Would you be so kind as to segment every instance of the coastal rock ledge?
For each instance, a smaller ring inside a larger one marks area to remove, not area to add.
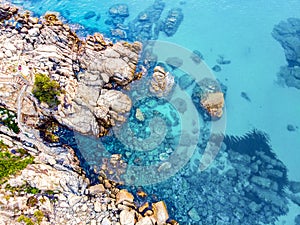
[[[17,8],[7,5],[1,5],[0,43],[0,88],[1,104],[13,111],[17,112],[16,99],[22,94],[20,103],[21,119],[28,126],[40,126],[46,118],[54,118],[60,123],[75,131],[88,135],[101,136],[105,135],[110,127],[125,120],[123,114],[131,110],[131,101],[123,92],[115,90],[117,86],[124,87],[137,78],[138,74],[135,73],[140,51],[143,45],[138,42],[131,43],[125,42],[118,42],[114,44],[107,40],[99,33],[87,36],[84,40],[80,39],[70,28],[67,24],[63,24],[55,13],[47,14],[42,18],[31,17],[29,12],[18,12]],[[57,98],[58,105],[54,107],[38,101],[31,94],[37,73],[47,75],[50,79],[59,83],[60,94]],[[23,86],[25,90],[21,92]]]

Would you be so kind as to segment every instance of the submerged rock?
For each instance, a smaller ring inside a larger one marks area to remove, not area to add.
[[[286,20],[288,21],[282,21],[277,25],[275,25],[273,29],[272,36],[278,41],[279,41],[283,48],[284,48],[286,59],[288,63],[289,67],[300,66],[300,19],[296,18],[290,18]]]
[[[92,18],[96,16],[96,13],[93,11],[89,11],[84,14],[84,19],[87,20]]]
[[[291,132],[296,131],[296,129],[293,125],[289,124],[287,126],[287,130]]]
[[[182,10],[179,8],[174,8],[169,11],[167,16],[163,24],[163,30],[167,36],[173,36],[177,31],[182,21],[184,16],[183,15]]]
[[[225,59],[226,58],[222,55],[219,55],[219,58],[215,61],[219,64],[222,65],[226,65],[231,63],[231,60]]]
[[[185,74],[181,76],[180,76],[179,80],[179,84],[180,88],[184,90],[191,86],[195,81],[195,79],[191,76],[189,74]]]
[[[200,51],[196,50],[194,50],[191,56],[191,58],[194,62],[198,64],[201,63],[201,62],[204,58]]]
[[[216,65],[212,67],[212,70],[215,72],[220,72],[221,71],[221,67],[218,65]]]
[[[273,37],[280,43],[284,50],[286,59],[289,66],[282,66],[278,74],[279,81],[283,80],[285,84],[289,87],[294,87],[300,90],[300,68],[299,70],[300,64],[300,19],[296,18],[290,18],[286,21],[282,21],[277,25],[275,25],[272,34]]]
[[[168,57],[166,61],[167,65],[168,65],[174,69],[181,67],[183,63],[183,60],[177,57],[169,57],[169,59]]]
[[[283,66],[280,69],[279,73],[278,71],[278,79],[281,83],[282,80],[286,86],[290,87],[294,87],[298,89],[300,89],[300,68],[299,66],[291,67],[287,66]]]
[[[129,10],[127,5],[125,4],[116,4],[112,6],[111,6],[109,10],[109,12],[110,16],[115,17],[119,16],[122,17],[128,17],[129,15]]]

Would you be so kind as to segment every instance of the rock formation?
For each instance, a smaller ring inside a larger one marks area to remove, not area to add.
[[[0,84],[1,103],[11,110],[17,111],[16,103],[22,87],[26,83],[26,89],[21,104],[22,119],[28,125],[37,125],[43,122],[43,118],[53,117],[62,124],[76,131],[97,136],[106,134],[109,127],[118,122],[122,122],[126,119],[121,115],[131,109],[130,99],[120,91],[110,90],[114,85],[125,86],[135,79],[135,72],[139,54],[141,50],[141,44],[137,42],[130,44],[126,42],[120,42],[113,44],[105,39],[101,34],[96,33],[92,36],[88,36],[85,40],[80,40],[74,32],[65,24],[61,22],[56,14],[48,14],[40,19],[31,17],[29,13],[17,14],[17,9],[10,6],[1,7],[6,19],[13,17],[16,22],[12,24],[7,22],[3,23],[0,28],[0,50],[1,65],[0,76],[2,80],[6,79],[11,85]],[[55,109],[51,109],[45,104],[37,101],[30,93],[37,73],[46,74],[53,80],[58,82],[63,93],[59,97],[61,104]],[[17,77],[21,78],[19,82],[13,80]],[[14,76],[8,76],[9,71]]]
[[[168,72],[166,72],[164,68],[160,66],[156,66],[154,69],[154,73],[153,73],[151,82],[150,91],[159,97],[166,96],[170,93],[174,84],[174,77]]]
[[[274,26],[272,34],[275,39],[280,43],[284,50],[286,59],[289,66],[282,66],[278,74],[279,81],[283,81],[288,87],[294,87],[300,90],[300,68],[299,70],[300,64],[300,19],[296,18],[290,18],[286,21],[281,21],[278,25]]]
[[[222,117],[224,104],[224,96],[222,92],[217,92],[213,93],[205,93],[201,99],[201,105],[209,114],[211,116],[214,118],[218,118]]]
[[[212,119],[217,119],[221,118],[223,114],[223,109],[225,104],[225,100],[224,92],[227,90],[222,90],[222,84],[220,85],[217,81],[210,78],[204,78],[194,87],[193,94],[194,101],[196,105],[199,105],[202,110],[203,111]]]

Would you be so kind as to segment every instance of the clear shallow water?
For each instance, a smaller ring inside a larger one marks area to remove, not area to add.
[[[251,1],[192,1],[166,1],[166,7],[162,15],[164,19],[169,8],[178,7],[183,9],[184,19],[176,34],[172,37],[167,37],[160,32],[159,40],[164,40],[181,45],[191,51],[198,50],[203,54],[205,61],[210,68],[215,65],[220,54],[231,60],[231,64],[222,66],[222,71],[213,74],[227,86],[226,103],[226,134],[233,135],[243,135],[254,128],[264,131],[270,136],[270,143],[279,159],[287,166],[289,179],[300,181],[299,167],[300,131],[289,132],[286,128],[289,123],[300,127],[300,117],[299,90],[292,88],[284,88],[276,83],[276,75],[280,66],[286,64],[283,50],[280,45],[271,35],[274,25],[290,17],[299,17],[300,1],[285,1],[271,0],[267,2],[259,0]],[[109,17],[107,13],[109,7],[116,3],[124,3],[124,1],[106,1],[100,2],[95,0],[83,1],[54,1],[18,1],[23,7],[40,15],[47,11],[58,11],[71,23],[78,23],[86,28],[81,30],[82,34],[100,31],[110,35],[109,28],[104,21]],[[193,193],[204,192],[194,187],[184,179],[180,179],[185,173],[181,172],[172,182],[166,182],[160,185],[147,187],[149,191],[158,193],[158,198],[166,198],[171,214],[183,224],[188,224],[186,214],[193,206],[183,201],[190,199],[182,195],[197,196]],[[148,6],[152,5],[153,1],[126,1],[129,7],[130,17],[125,21],[131,21],[143,10]],[[294,219],[300,208],[293,205],[288,216],[280,219],[279,223],[294,224]],[[209,204],[222,201],[221,196],[214,193],[215,199],[206,202],[208,211],[206,215],[219,214],[219,210]],[[103,140],[104,146],[103,155],[107,154],[106,149],[111,154],[125,149],[114,149],[117,145],[110,145],[111,139]],[[84,13],[94,11],[96,16],[88,20],[84,20]],[[246,92],[252,102],[250,102],[241,97],[241,92]],[[95,159],[96,150],[93,154],[87,154],[86,161]],[[173,110],[163,110],[167,115]],[[139,122],[132,120],[131,126]],[[224,224],[235,224],[222,220]],[[195,204],[202,206],[199,202],[195,199]],[[183,209],[179,207],[183,205],[189,205]],[[192,193],[183,191],[189,188]],[[94,141],[89,141],[93,147]],[[169,191],[162,190],[168,188],[169,183]],[[178,204],[171,203],[178,200]],[[100,160],[102,155],[98,152]],[[141,108],[147,111],[147,107]],[[221,154],[221,158],[226,156]],[[256,224],[257,220],[251,224]],[[199,120],[201,125],[201,116]]]

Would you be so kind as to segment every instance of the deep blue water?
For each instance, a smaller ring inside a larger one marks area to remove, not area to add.
[[[271,35],[274,26],[281,21],[291,17],[300,17],[300,2],[295,0],[243,1],[231,0],[149,1],[102,1],[93,0],[77,1],[61,0],[33,1],[21,1],[15,0],[10,1],[32,11],[39,16],[48,11],[58,11],[65,20],[83,37],[96,31],[103,33],[112,40],[141,41],[150,48],[149,40],[156,40],[151,57],[147,56],[149,50],[145,49],[142,55],[152,63],[146,65],[150,72],[157,63],[164,65],[175,78],[175,87],[170,97],[157,98],[148,91],[150,74],[141,80],[133,83],[130,91],[126,91],[133,101],[133,108],[127,116],[127,122],[122,126],[114,128],[107,137],[99,139],[72,134],[77,150],[86,169],[100,168],[102,163],[113,154],[121,154],[124,161],[128,164],[127,173],[123,175],[126,187],[134,193],[142,187],[149,195],[148,200],[153,201],[162,199],[166,201],[171,217],[183,224],[252,224],[300,224],[300,219],[295,217],[299,214],[299,192],[288,198],[286,193],[290,193],[291,182],[300,182],[299,161],[300,140],[299,135],[300,118],[299,89],[284,87],[276,82],[279,67],[287,64],[282,47]],[[197,82],[206,77],[213,79],[226,94],[226,109],[222,119],[218,121],[209,121],[197,104],[199,100]],[[168,29],[165,24],[166,18],[172,14],[178,21],[178,29]],[[167,64],[170,57],[176,57],[183,60],[183,65],[178,69]],[[135,115],[137,108],[144,114],[144,121],[137,120]],[[138,205],[147,199],[139,199]],[[125,4],[117,7],[118,3]]]

